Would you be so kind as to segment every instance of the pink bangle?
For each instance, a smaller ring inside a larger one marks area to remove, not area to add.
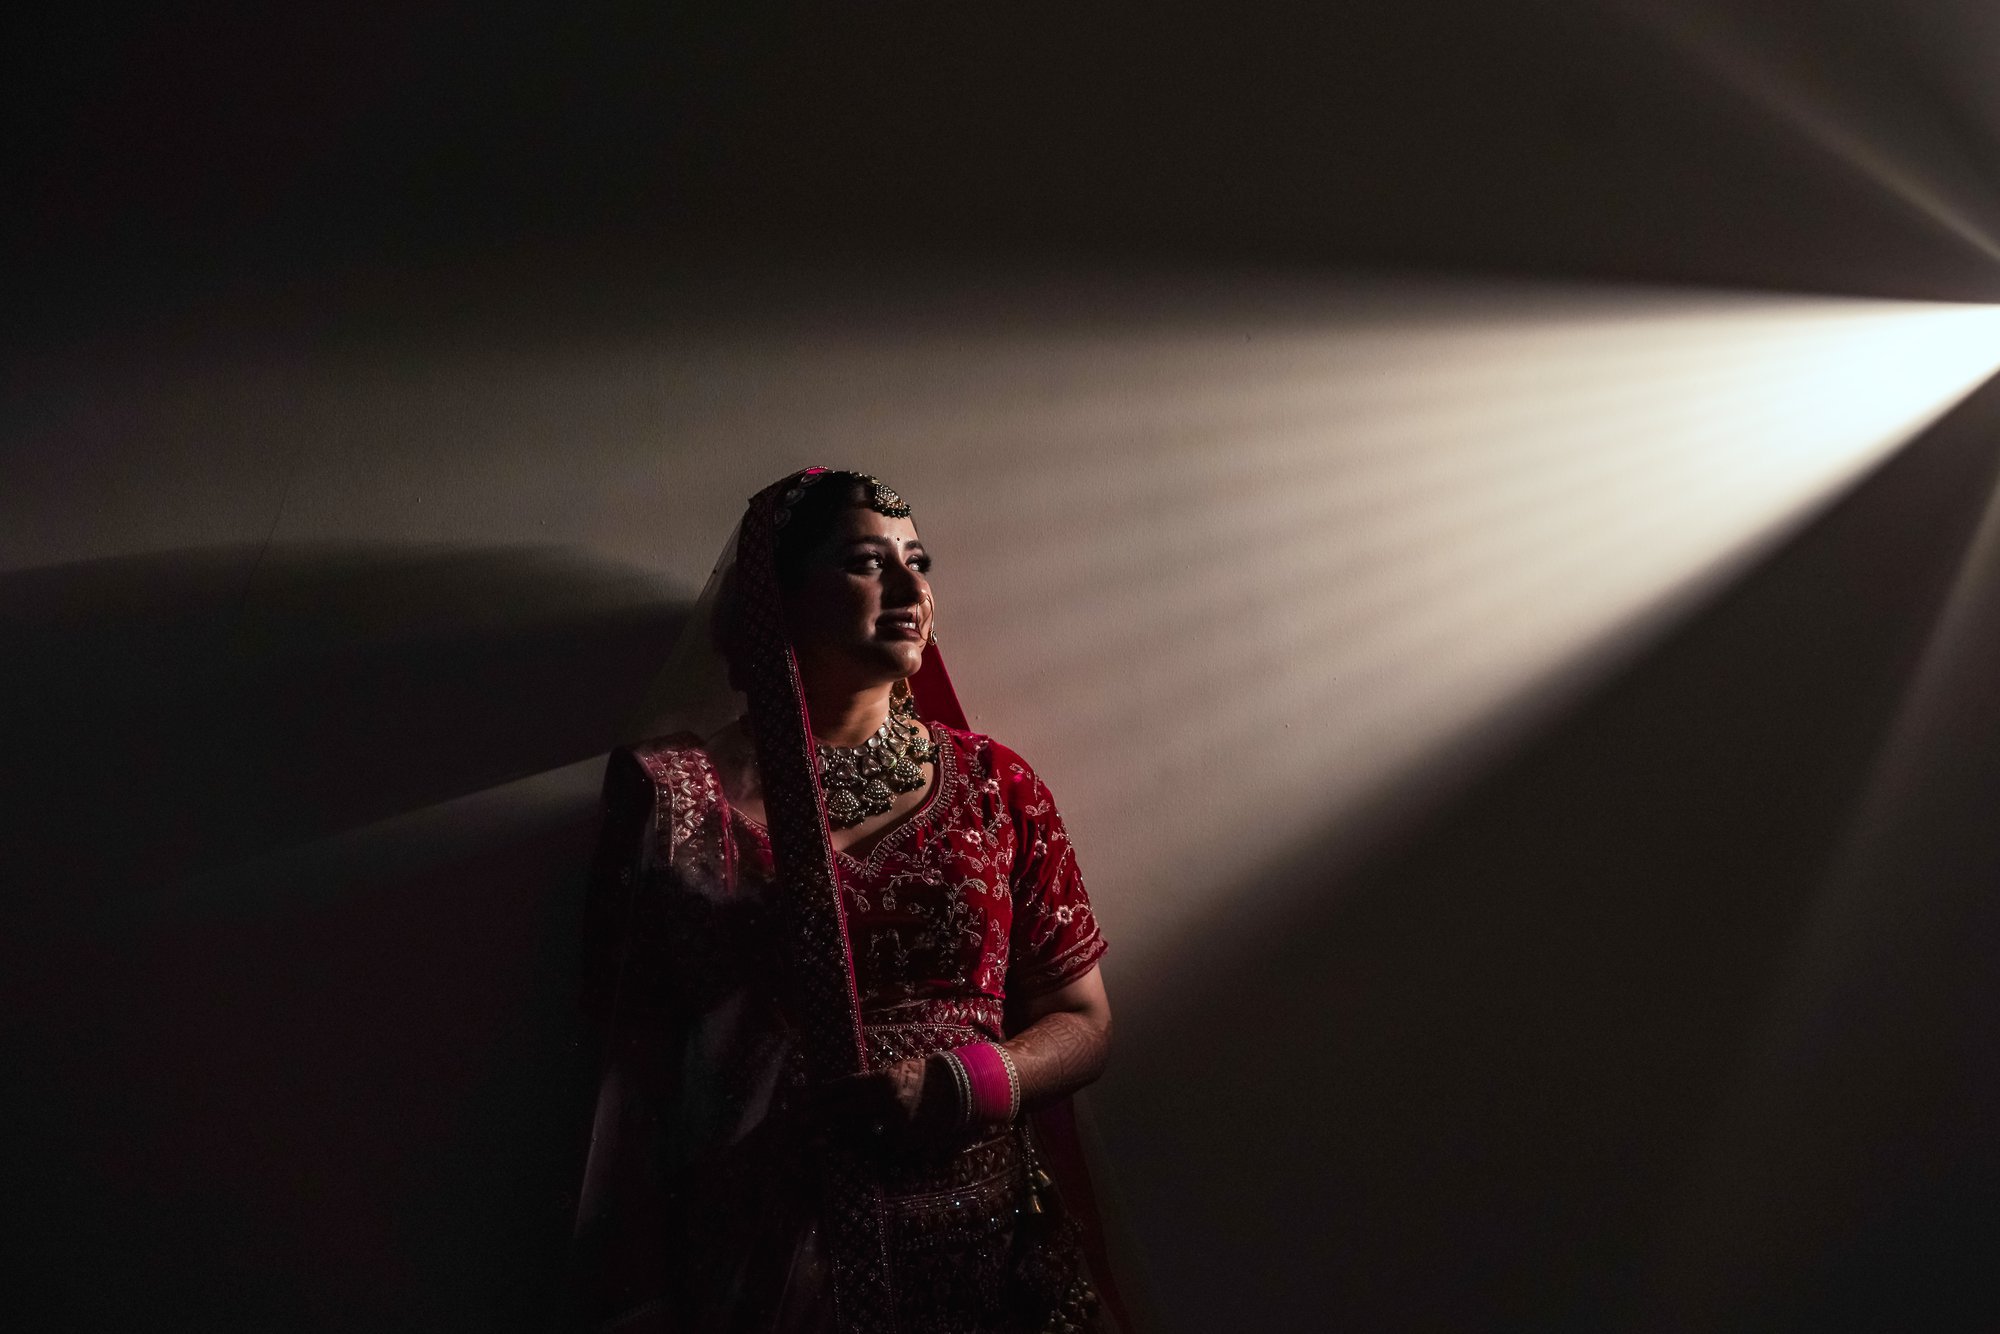
[[[1020,1090],[1018,1072],[1009,1053],[993,1042],[979,1042],[959,1047],[945,1053],[958,1085],[967,1126],[1010,1125],[1018,1115],[1020,1107]]]

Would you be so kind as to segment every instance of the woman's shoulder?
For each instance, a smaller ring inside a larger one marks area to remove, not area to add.
[[[948,744],[966,761],[977,765],[998,749],[1005,750],[990,735],[953,726],[927,717],[924,722],[934,744]]]
[[[656,786],[680,787],[690,781],[701,782],[715,771],[715,762],[708,744],[699,736],[691,732],[677,732],[649,738],[617,748],[612,753],[612,766],[636,771]]]
[[[978,780],[992,779],[1004,784],[1011,781],[1038,782],[1034,769],[1019,752],[989,734],[957,728],[927,719],[926,724],[935,737],[941,732],[958,748],[971,775]]]
[[[626,754],[644,764],[664,759],[684,759],[709,756],[708,744],[697,734],[690,732],[675,732],[656,736],[629,743],[614,750],[613,755]]]

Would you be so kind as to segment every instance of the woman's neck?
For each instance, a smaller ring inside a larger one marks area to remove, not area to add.
[[[815,692],[807,689],[807,704],[815,738],[830,745],[843,747],[859,745],[878,730],[889,715],[893,684],[865,687],[858,691]]]

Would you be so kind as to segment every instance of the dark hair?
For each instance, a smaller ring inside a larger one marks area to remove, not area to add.
[[[894,491],[874,476],[846,470],[829,470],[801,490],[796,500],[785,506],[774,544],[774,562],[777,581],[781,588],[794,589],[805,579],[807,555],[830,535],[841,513],[852,508],[865,508],[892,515],[908,515],[908,508]]]

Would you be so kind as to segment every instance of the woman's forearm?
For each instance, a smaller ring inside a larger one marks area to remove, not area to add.
[[[1019,1029],[1002,1044],[1019,1074],[1022,1107],[1030,1108],[1062,1098],[1095,1081],[1103,1071],[1108,1053],[1111,1028],[1111,1010],[1100,971],[1094,966],[1083,975],[1055,989],[1021,999],[1014,1012],[1012,1025]]]
[[[984,1042],[925,1058],[911,1057],[884,1068],[834,1081],[819,1090],[815,1112],[825,1120],[856,1135],[863,1144],[893,1126],[896,1136],[947,1142],[970,1127],[1002,1125],[1014,1100],[1004,1065],[1011,1063],[1019,1085],[1018,1109],[1030,1110],[1068,1095],[1096,1080],[1106,1066],[1112,1017],[1099,972],[1094,966],[1082,977],[1053,990],[1022,998],[1011,1008],[1007,1026],[1016,1031],[998,1046],[1006,1059],[973,1051]]]
[[[1042,1015],[1003,1044],[1019,1075],[1022,1109],[1031,1109],[1066,1096],[1094,1082],[1103,1072],[1109,1048],[1109,1018],[1078,1011],[1056,1011]]]
[[[892,1124],[918,1137],[948,1139],[967,1128],[1003,1124],[1010,1110],[1029,1110],[1060,1099],[1097,1080],[1107,1064],[1112,1015],[1099,972],[1094,966],[1082,977],[1053,990],[1026,997],[1010,1008],[1008,1026],[1013,1034],[997,1046],[1002,1056],[978,1054],[983,1042],[928,1057],[906,1059],[882,1071],[835,1082],[821,1110],[855,1124]],[[1018,1079],[1018,1104],[1010,1085]]]

